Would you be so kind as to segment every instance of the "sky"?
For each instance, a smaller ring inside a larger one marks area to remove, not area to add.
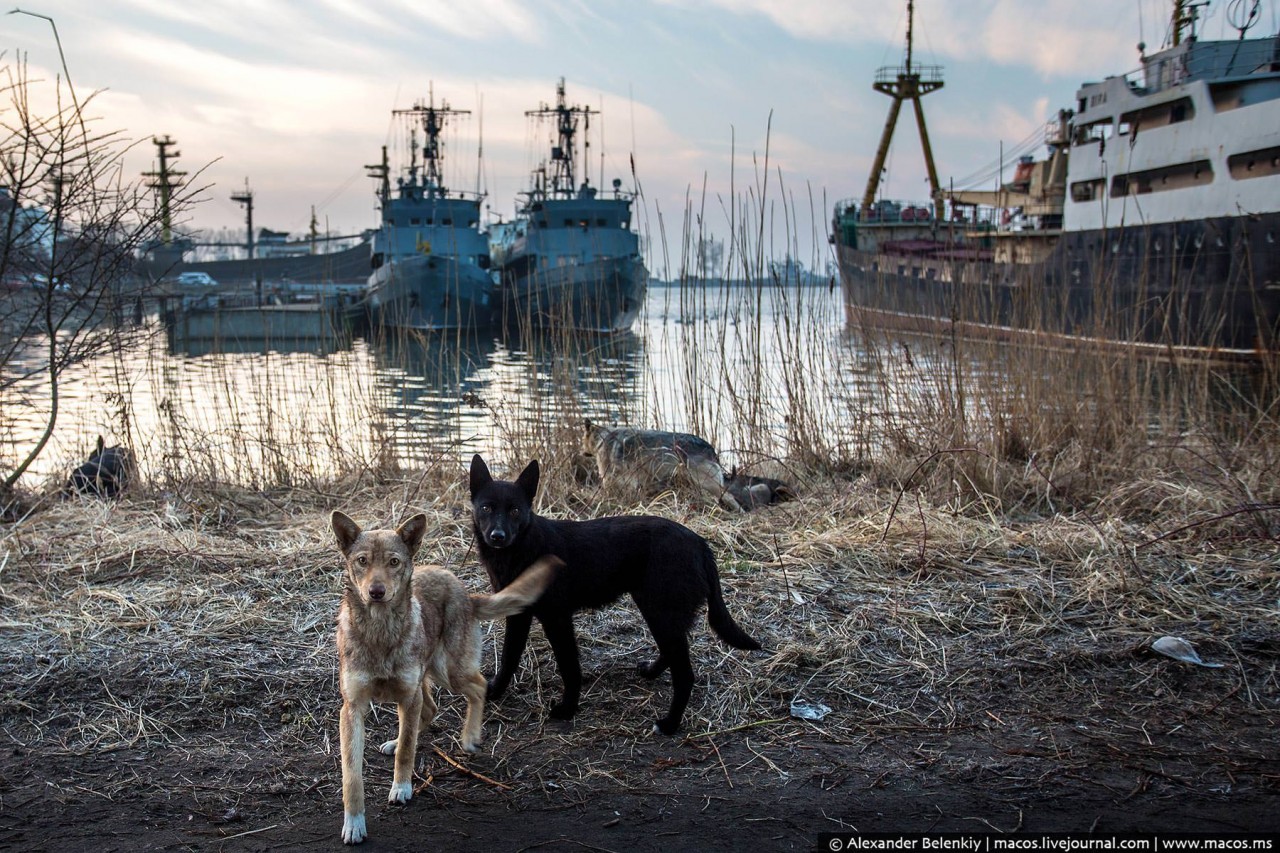
[[[249,184],[255,196],[254,225],[302,235],[314,209],[322,231],[353,234],[377,224],[375,185],[364,169],[392,139],[391,111],[431,95],[469,113],[448,135],[446,177],[453,188],[486,190],[489,213],[507,218],[549,142],[524,112],[554,100],[557,80],[565,77],[569,102],[603,111],[592,125],[591,178],[632,184],[632,161],[644,196],[639,220],[656,253],[664,233],[669,253],[676,251],[688,221],[723,239],[730,231],[730,213],[764,201],[772,255],[791,250],[809,266],[822,260],[831,208],[838,199],[861,198],[891,100],[870,88],[878,68],[903,63],[906,0],[269,0],[18,0],[18,9],[54,18],[76,95],[100,126],[138,143],[125,155],[133,175],[155,168],[154,135],[171,135],[189,180],[207,188],[185,219],[189,229],[243,228],[245,212],[229,197]],[[1168,34],[1165,0],[917,0],[915,63],[941,66],[946,86],[923,100],[941,182],[962,186],[966,177],[993,183],[1001,154],[1038,133],[1084,82],[1136,69],[1139,40],[1156,50]],[[49,22],[27,14],[0,14],[0,44],[6,64],[23,57],[41,98],[49,98],[61,66]],[[881,189],[885,198],[926,199],[928,190],[914,122],[904,110]],[[1205,37],[1232,37],[1225,2],[1214,2],[1201,26]],[[1267,7],[1259,30],[1276,31],[1276,11]]]

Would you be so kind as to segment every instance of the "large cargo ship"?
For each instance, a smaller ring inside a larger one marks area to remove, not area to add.
[[[851,326],[1032,339],[1051,345],[1119,345],[1160,354],[1251,360],[1280,352],[1280,36],[1245,37],[1258,18],[1256,4],[1241,4],[1248,17],[1232,22],[1240,33],[1237,39],[1210,41],[1196,37],[1198,3],[1174,2],[1169,39],[1160,51],[1141,54],[1139,70],[1081,85],[1072,109],[1063,109],[1045,131],[1046,156],[1016,161],[1011,181],[982,192],[939,187],[919,97],[942,86],[939,69],[912,64],[910,22],[906,64],[880,73],[875,87],[896,99],[864,198],[836,204],[832,238],[840,268],[847,318]],[[880,170],[899,107],[910,99],[920,126],[933,196],[926,204],[910,204],[876,198]]]

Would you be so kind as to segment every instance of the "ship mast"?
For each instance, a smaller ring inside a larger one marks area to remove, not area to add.
[[[526,116],[542,119],[553,119],[556,125],[557,141],[551,150],[552,173],[550,179],[550,195],[573,195],[576,188],[575,171],[576,146],[575,139],[579,115],[585,120],[585,129],[589,131],[590,115],[600,112],[587,107],[577,106],[571,107],[567,106],[564,77],[557,84],[557,100],[554,107],[543,104],[539,109],[526,112]],[[584,183],[589,183],[589,176],[584,178]]]
[[[874,202],[898,117],[904,101],[911,100],[918,126],[934,207],[935,218],[941,219],[943,215],[943,200],[920,98],[943,87],[940,66],[913,66],[913,34],[914,0],[907,0],[908,16],[905,65],[898,68],[883,67],[879,69],[873,87],[877,91],[890,96],[893,100],[879,144],[864,196],[862,208],[866,212]]]
[[[366,164],[365,168],[369,177],[375,178],[378,182],[378,196],[382,203],[386,204],[390,198],[390,172],[387,145],[382,145],[381,150],[381,161],[376,164]]]
[[[393,115],[406,117],[410,121],[417,120],[426,134],[421,149],[423,160],[423,185],[429,193],[446,194],[442,170],[444,158],[444,145],[441,138],[446,124],[451,117],[469,115],[469,111],[453,109],[443,100],[438,108],[434,103],[434,95],[432,90],[427,102],[418,101],[411,108],[403,110],[393,110]],[[418,152],[415,132],[411,132],[411,183],[416,181],[416,156]],[[385,172],[373,176],[385,179]],[[386,169],[385,160],[381,168]]]
[[[253,224],[254,194],[250,187],[246,176],[244,191],[232,194],[229,199],[244,206],[246,211],[246,241],[245,246],[248,258],[252,260],[255,255],[255,246]]]

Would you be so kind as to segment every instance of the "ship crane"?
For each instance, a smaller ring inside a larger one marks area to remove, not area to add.
[[[939,221],[943,216],[943,203],[939,181],[928,135],[921,97],[943,87],[940,66],[921,66],[913,64],[913,32],[914,0],[908,0],[908,9],[905,64],[899,68],[883,67],[879,69],[873,87],[877,91],[890,96],[893,100],[870,173],[862,207],[865,214],[874,202],[897,121],[904,101],[911,101],[918,126],[931,193],[934,203],[934,215]]]

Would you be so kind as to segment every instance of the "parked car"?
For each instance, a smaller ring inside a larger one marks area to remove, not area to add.
[[[196,271],[186,271],[179,274],[176,279],[176,283],[182,287],[207,287],[216,286],[217,282],[208,273]]]
[[[48,291],[50,283],[50,279],[45,273],[36,273],[31,276],[31,287],[39,291]],[[69,284],[56,276],[52,278],[53,290],[58,291],[66,291],[70,289]]]

